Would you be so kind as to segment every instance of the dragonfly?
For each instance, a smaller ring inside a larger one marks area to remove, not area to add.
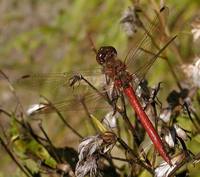
[[[171,38],[165,43],[163,47],[159,48],[158,46],[155,46],[156,53],[152,53],[149,51],[152,46],[151,45],[153,42],[155,45],[155,41],[153,41],[153,35],[158,32],[159,28],[159,18],[157,14],[155,18],[147,31],[145,28],[145,33],[142,39],[136,46],[131,48],[124,60],[121,60],[118,58],[117,51],[113,46],[103,46],[98,49],[100,50],[95,50],[96,56],[96,60],[100,67],[97,73],[103,74],[104,85],[99,93],[107,93],[110,91],[104,86],[108,86],[112,87],[111,95],[125,95],[134,112],[136,113],[137,117],[150,138],[158,152],[167,163],[171,164],[170,158],[165,149],[161,139],[157,132],[152,123],[145,112],[135,92],[134,83],[135,85],[135,78],[144,78],[144,76],[151,67],[156,60],[156,59],[160,57],[163,51],[175,40],[176,36]],[[37,74],[33,75],[29,74],[21,77],[21,80],[26,80],[34,82],[38,80],[41,81],[50,78],[54,78],[58,82],[67,87],[67,86],[71,88],[73,86],[81,80],[84,80],[89,86],[93,87],[87,79],[81,75],[77,75],[65,73],[55,74],[44,74],[43,75]],[[149,61],[137,69],[134,73],[129,72],[128,66],[131,66],[131,62],[135,61],[138,56],[147,57],[145,58]],[[48,106],[44,104],[40,106],[36,105],[38,113],[43,111],[49,112]],[[58,104],[67,109],[67,105],[71,105],[68,100],[63,101]],[[160,10],[161,14],[165,12],[165,7]],[[90,101],[91,95],[86,98]],[[143,72],[141,77],[140,73],[141,75],[141,70]],[[54,105],[56,106],[56,102]]]

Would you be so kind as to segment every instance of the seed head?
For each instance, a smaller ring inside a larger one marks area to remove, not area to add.
[[[193,60],[196,61],[192,64],[184,65],[182,67],[183,71],[192,82],[193,82],[194,86],[198,87],[199,89],[200,85],[200,58],[198,57],[197,57]]]
[[[98,135],[94,136],[90,136],[84,139],[80,144],[78,150],[79,156],[79,160],[76,166],[76,168],[75,172],[77,177],[84,177],[85,175],[94,176],[100,176],[100,173],[98,169],[98,161],[100,160],[101,156],[101,155],[106,153],[112,149],[116,142],[116,137],[114,133],[110,132],[105,132],[105,133]]]
[[[193,34],[193,40],[196,41],[200,38],[200,15],[197,15],[193,21],[191,25],[192,27],[191,33]]]
[[[120,21],[122,25],[123,30],[124,30],[127,35],[127,36],[131,37],[137,32],[138,28],[142,26],[142,23],[139,18],[138,12],[140,12],[140,10],[136,7],[128,7],[124,12]]]

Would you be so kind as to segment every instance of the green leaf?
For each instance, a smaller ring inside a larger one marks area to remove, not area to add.
[[[104,125],[94,116],[92,114],[90,115],[92,119],[92,120],[96,127],[101,133],[106,133],[104,132],[108,131]]]

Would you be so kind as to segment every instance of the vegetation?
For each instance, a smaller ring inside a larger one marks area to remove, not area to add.
[[[0,104],[0,147],[1,157],[0,176],[27,176],[31,177],[48,176],[110,176],[182,176],[199,177],[199,167],[200,154],[199,148],[200,142],[200,97],[199,93],[200,81],[199,47],[200,43],[200,16],[199,12],[200,4],[197,0],[167,1],[144,0],[146,1],[128,0],[121,1],[111,0],[107,1],[99,0],[88,1],[84,0],[62,0],[58,1],[48,0],[44,1],[40,0],[2,0],[0,11]],[[138,78],[133,84],[141,103],[147,114],[152,121],[163,142],[165,150],[170,155],[172,166],[166,163],[155,149],[151,141],[138,120],[138,116],[133,112],[125,96],[119,90],[108,91],[108,83],[97,81],[97,77],[102,78],[102,69],[96,60],[96,51],[102,46],[114,46],[118,53],[118,57],[126,62],[129,72],[137,74]],[[133,50],[137,48],[137,53]],[[154,57],[157,53],[159,57]]]

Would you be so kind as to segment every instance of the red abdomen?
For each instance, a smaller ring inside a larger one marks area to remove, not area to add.
[[[165,150],[161,140],[158,134],[153,125],[144,111],[132,87],[130,86],[123,89],[126,96],[127,96],[130,103],[132,107],[135,111],[139,120],[146,131],[147,132],[155,147],[159,153],[167,163],[171,164],[171,161]]]

